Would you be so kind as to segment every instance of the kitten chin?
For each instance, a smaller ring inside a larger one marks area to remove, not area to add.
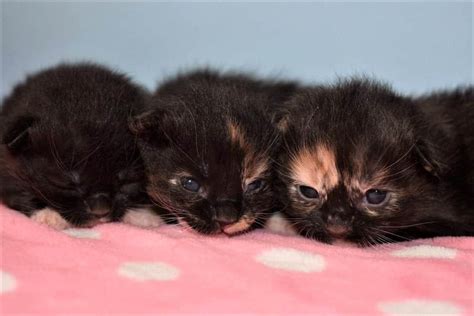
[[[0,199],[9,207],[30,216],[35,220],[56,228],[62,228],[66,225],[84,227],[111,220],[119,220],[126,209],[150,203],[145,190],[144,169],[134,137],[128,130],[129,118],[143,110],[146,93],[123,75],[94,64],[63,64],[31,75],[24,82],[17,85],[12,92],[3,102],[0,114]]]
[[[285,214],[302,235],[330,243],[340,240],[352,242],[364,246],[381,243],[439,236],[474,235],[473,169],[474,153],[474,101],[473,86],[416,98],[401,96],[383,84],[365,79],[353,79],[339,82],[333,85],[310,88],[300,91],[285,104],[282,127],[283,139],[276,166],[279,174],[277,188]]]
[[[216,72],[211,70],[200,70],[176,76],[160,85],[148,104],[148,110],[131,121],[130,128],[138,137],[140,150],[145,163],[148,179],[147,190],[152,199],[194,230],[204,234],[224,233],[230,235],[240,234],[262,224],[274,207],[273,181],[274,177],[271,157],[279,141],[278,134],[272,123],[274,109],[296,91],[297,83],[257,79],[245,74]]]

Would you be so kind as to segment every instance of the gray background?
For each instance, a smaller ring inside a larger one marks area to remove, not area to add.
[[[263,75],[280,75],[312,82],[330,81],[340,76],[355,74],[368,74],[386,80],[402,92],[415,93],[472,82],[472,20],[473,10],[471,2],[400,3],[199,3],[107,3],[83,2],[79,3],[3,2],[1,20],[2,32],[1,97],[10,92],[13,85],[27,74],[62,61],[94,60],[127,72],[139,82],[152,89],[160,79],[177,71],[200,65],[211,65],[227,69],[234,68],[254,71]]]

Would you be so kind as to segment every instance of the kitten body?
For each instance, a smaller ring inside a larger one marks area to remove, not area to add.
[[[134,137],[127,128],[130,117],[142,111],[145,103],[145,92],[123,75],[94,64],[63,64],[37,73],[28,77],[26,81],[18,85],[4,101],[1,109],[0,186],[0,198],[6,205],[27,215],[38,221],[59,229],[69,226],[88,226],[101,222],[120,219],[127,208],[138,208],[149,203],[144,187],[145,179],[143,166]]]
[[[149,111],[137,117],[131,124],[131,129],[138,135],[140,147],[147,171],[149,182],[147,192],[159,205],[175,214],[191,228],[201,233],[208,234],[223,232],[230,235],[244,232],[262,222],[274,208],[272,154],[278,142],[278,134],[272,123],[271,110],[285,100],[296,90],[297,85],[292,82],[264,81],[240,74],[224,74],[210,70],[197,70],[169,80],[162,84],[151,99]]]
[[[363,245],[425,237],[470,235],[474,234],[473,139],[474,100],[472,87],[416,98],[410,98],[399,95],[383,84],[367,80],[352,79],[340,82],[332,86],[311,88],[300,92],[285,105],[285,110],[282,149],[279,157],[280,191],[285,213],[302,234],[326,242],[331,242],[338,239],[348,240]]]
[[[467,183],[466,188],[470,188],[468,196],[468,205],[474,205],[474,167],[474,128],[474,87],[468,86],[459,88],[452,90],[448,90],[437,92],[414,98],[414,100],[426,117],[432,121],[444,135],[448,135],[455,143],[456,150],[454,151],[459,153],[458,158],[463,177],[467,179]]]

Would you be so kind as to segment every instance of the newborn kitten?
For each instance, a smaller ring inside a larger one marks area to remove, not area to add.
[[[64,64],[37,73],[16,87],[10,96],[5,99],[1,110],[0,183],[0,199],[9,207],[19,211],[38,221],[59,229],[71,226],[89,226],[95,223],[121,219],[126,209],[139,208],[149,204],[144,185],[145,179],[143,166],[134,137],[127,128],[129,117],[141,111],[145,101],[145,93],[122,74],[113,72],[103,67],[90,64]]]
[[[474,188],[473,184],[474,148],[474,96],[472,87],[416,99],[404,98],[380,83],[364,80],[347,80],[332,86],[307,89],[294,96],[286,105],[286,113],[282,116],[283,144],[278,164],[282,202],[286,205],[283,211],[302,235],[330,243],[336,239],[342,239],[364,245],[426,237],[474,235]]]
[[[272,162],[270,158],[278,141],[278,132],[272,125],[270,109],[287,99],[296,88],[296,83],[263,81],[239,74],[221,74],[206,69],[182,75],[168,81],[159,87],[152,99],[150,111],[137,117],[131,124],[131,129],[138,135],[140,147],[147,171],[149,183],[147,189],[148,193],[159,205],[175,214],[194,230],[206,234],[223,232],[229,235],[241,233],[263,222],[274,206]]]

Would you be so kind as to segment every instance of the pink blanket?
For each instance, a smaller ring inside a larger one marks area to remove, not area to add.
[[[199,236],[180,227],[166,226],[150,231],[120,224],[106,224],[90,229],[57,232],[33,222],[22,215],[0,206],[1,231],[0,294],[0,311],[2,315],[17,313],[45,315],[58,314],[100,314],[109,313],[134,314],[138,313],[159,314],[263,314],[334,314],[391,315],[416,314],[473,315],[473,238],[443,238],[380,246],[376,248],[361,249],[346,245],[331,246],[298,237],[282,236],[259,230],[233,239],[225,236],[211,237]]]

